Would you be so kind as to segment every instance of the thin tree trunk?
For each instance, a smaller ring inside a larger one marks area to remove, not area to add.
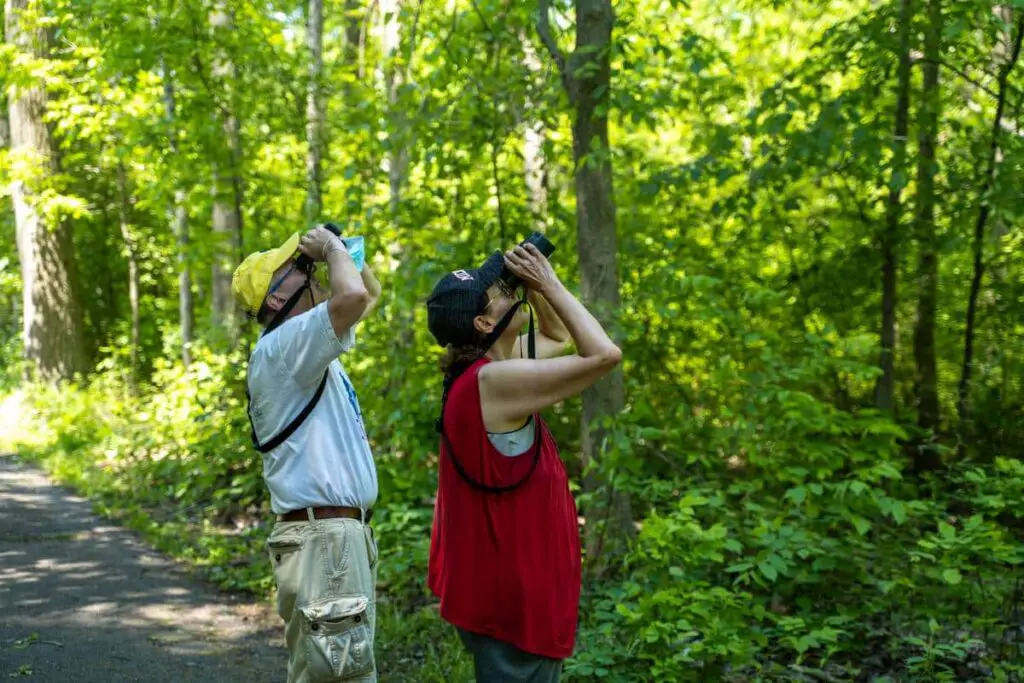
[[[524,177],[528,193],[531,216],[538,228],[544,228],[546,221],[548,196],[546,182],[545,160],[543,154],[543,147],[545,138],[543,121],[526,118],[523,145]],[[524,57],[523,62],[532,75],[537,76],[542,72],[542,65],[532,44],[524,34],[519,37],[522,43]],[[535,110],[535,105],[528,96],[524,104],[524,108],[527,115]]]
[[[305,211],[308,222],[320,218],[323,209],[321,183],[321,162],[323,151],[323,139],[322,58],[323,10],[322,0],[309,0],[307,10],[307,31],[306,35],[308,56],[307,115],[306,131],[308,147],[306,165],[307,193]]]
[[[920,121],[916,229],[919,244],[920,258],[918,273],[919,296],[917,317],[914,335],[914,351],[917,373],[918,424],[922,428],[933,433],[938,430],[940,418],[935,340],[938,274],[938,255],[934,212],[935,202],[935,178],[937,171],[936,149],[940,104],[939,79],[939,62],[941,55],[942,13],[941,0],[928,0],[927,20],[924,35],[923,91],[919,117]],[[937,468],[939,461],[933,448],[923,447],[917,453],[915,467],[917,471]]]
[[[9,149],[11,143],[10,134],[10,130],[8,114],[8,101],[6,95],[6,89],[0,87],[0,149]]]
[[[38,165],[35,178],[16,177],[11,184],[11,194],[15,211],[16,235],[23,286],[23,341],[25,359],[41,380],[52,383],[86,371],[86,353],[71,227],[67,222],[52,226],[46,225],[36,207],[37,193],[48,177],[60,173],[59,148],[44,120],[47,106],[47,93],[37,78],[32,85],[19,87],[14,98],[8,102],[11,150]],[[49,30],[23,24],[23,14],[31,0],[5,0],[5,32],[7,41],[20,51],[36,58],[48,57],[52,36]]]
[[[617,260],[616,214],[608,140],[608,110],[611,70],[610,57],[614,17],[610,0],[576,0],[576,46],[568,64],[550,34],[548,0],[541,1],[538,30],[560,71],[564,85],[575,110],[573,126],[577,231],[583,301],[606,329],[613,329],[620,300]],[[591,497],[591,507],[587,513],[586,546],[591,575],[599,576],[608,565],[609,556],[622,551],[635,534],[628,495],[613,489],[600,470],[600,462],[606,447],[608,431],[598,425],[602,419],[619,413],[624,405],[624,382],[620,368],[583,392],[582,454],[585,471],[584,489]]]
[[[406,121],[399,106],[399,90],[409,74],[398,59],[401,42],[401,27],[399,16],[403,0],[380,0],[378,5],[382,21],[380,28],[382,57],[381,68],[379,74],[389,106],[388,123],[390,145],[386,161],[388,170],[389,188],[389,213],[393,226],[395,237],[388,246],[390,260],[400,268],[411,263],[406,256],[406,242],[400,218],[403,190],[409,162]],[[413,344],[415,320],[410,306],[395,306],[391,326],[396,345],[405,347]],[[387,392],[394,392],[405,386],[407,373],[404,367],[392,373]],[[410,36],[410,45],[415,37]]]
[[[175,175],[175,186],[171,211],[172,230],[176,237],[177,247],[179,325],[181,337],[181,355],[183,366],[188,367],[191,362],[191,347],[193,332],[193,307],[191,287],[191,276],[188,255],[189,235],[188,214],[185,202],[186,195],[179,178]],[[173,156],[178,158],[179,150],[177,137],[176,106],[173,81],[169,70],[165,62],[162,67],[164,82],[164,100],[170,146]]]
[[[139,378],[140,316],[139,278],[138,255],[137,244],[130,225],[130,201],[125,168],[119,160],[117,170],[118,208],[119,227],[125,246],[129,272],[129,296],[131,319],[130,376],[130,386],[132,393],[137,390]]]
[[[984,248],[985,231],[991,208],[990,195],[995,184],[999,158],[999,141],[1006,102],[1009,77],[1019,57],[1024,37],[1024,13],[1020,15],[1012,49],[999,71],[997,105],[992,127],[988,158],[983,185],[980,194],[980,207],[975,226],[973,249],[973,270],[967,307],[964,352],[958,394],[958,412],[961,425],[961,437],[969,418],[970,385],[972,377],[976,312],[978,299],[985,271]]]
[[[401,8],[402,0],[380,0],[379,4],[381,15],[384,21],[382,26],[383,78],[390,110],[390,116],[393,120],[391,127],[391,150],[387,160],[389,183],[389,206],[393,219],[397,218],[401,202],[402,191],[407,171],[409,160],[408,148],[404,143],[404,124],[397,106],[400,89],[405,80],[405,74],[394,61],[400,44],[400,23],[398,17]]]
[[[906,151],[908,128],[910,94],[910,40],[913,17],[912,0],[901,0],[899,18],[899,58],[896,112],[892,147],[894,152],[890,177],[885,229],[881,241],[883,282],[882,293],[882,313],[880,366],[882,373],[876,384],[876,405],[880,410],[891,412],[894,407],[894,364],[895,356],[898,260],[897,252],[900,241],[901,194],[906,182]]]
[[[227,95],[219,117],[228,147],[215,163],[213,183],[213,230],[216,251],[212,271],[212,309],[214,326],[224,330],[232,347],[237,341],[239,332],[238,315],[231,291],[231,280],[234,269],[240,261],[242,244],[241,229],[242,184],[240,175],[241,155],[240,124],[236,112],[236,97],[232,96],[235,91],[238,78],[237,68],[226,49],[220,48],[214,68],[215,81]],[[209,18],[215,36],[233,30],[233,22],[222,1]]]
[[[347,72],[356,69],[359,57],[363,19],[360,10],[360,0],[345,0],[344,8],[345,18],[345,43],[343,51],[343,64]],[[346,95],[346,102],[351,101],[349,97],[353,90],[347,76],[343,90]]]

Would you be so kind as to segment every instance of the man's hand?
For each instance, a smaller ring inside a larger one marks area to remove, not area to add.
[[[316,227],[307,232],[300,240],[298,250],[308,256],[315,262],[326,262],[331,253],[338,249],[347,252],[343,241],[333,233],[324,227]]]

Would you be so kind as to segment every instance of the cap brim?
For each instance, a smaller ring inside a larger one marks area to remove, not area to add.
[[[267,263],[272,266],[272,272],[276,271],[280,267],[290,260],[298,249],[300,238],[300,234],[295,232],[280,246],[268,253]]]
[[[503,253],[499,251],[495,251],[477,270],[477,274],[486,287],[489,287],[499,279],[504,269],[504,258]]]

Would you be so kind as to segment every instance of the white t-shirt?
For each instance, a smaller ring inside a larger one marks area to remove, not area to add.
[[[335,335],[325,301],[308,312],[285,321],[275,330],[259,339],[250,357],[248,376],[248,385],[251,396],[250,410],[257,438],[262,444],[275,437],[298,415],[314,395],[327,368],[328,378],[320,401],[299,428],[284,442],[263,456],[264,478],[270,493],[272,511],[277,514],[307,507],[344,506],[368,509],[375,503],[378,492],[377,474],[355,391],[337,357],[355,345],[354,327],[339,337]]]

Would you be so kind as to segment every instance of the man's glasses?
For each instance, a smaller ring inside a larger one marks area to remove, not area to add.
[[[297,266],[294,261],[293,261],[290,267],[277,281],[272,284],[267,293],[268,296],[274,293],[292,273],[296,270]],[[316,277],[316,264],[313,264],[308,271],[309,277],[312,279]]]

